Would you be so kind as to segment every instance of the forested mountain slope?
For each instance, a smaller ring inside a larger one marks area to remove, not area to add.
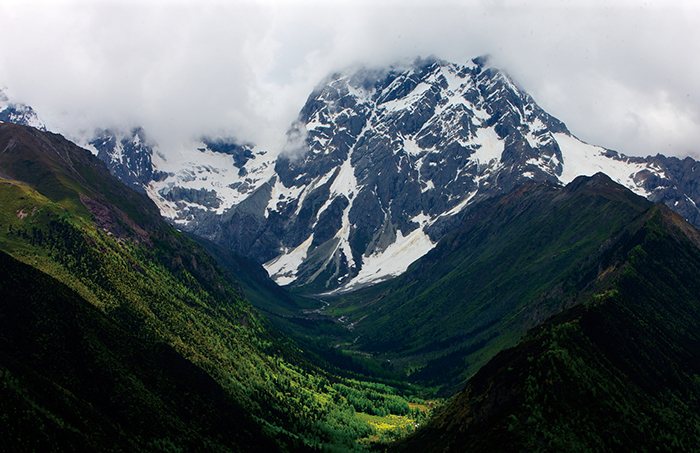
[[[58,451],[112,451],[157,450],[176,446],[185,450],[273,451],[278,447],[241,404],[209,375],[184,357],[164,341],[144,339],[126,331],[74,291],[45,274],[0,252],[1,289],[3,302],[0,306],[0,325],[3,349],[0,355],[3,383],[0,410],[3,414],[2,445],[4,449],[18,451],[40,450],[49,446]]]
[[[581,304],[567,310],[532,330],[516,347],[501,352],[471,379],[464,390],[425,427],[405,441],[398,444],[392,451],[582,451],[698,451],[700,447],[700,341],[700,233],[660,203],[625,228],[605,253],[605,285]]]
[[[299,349],[270,326],[242,295],[237,280],[199,246],[166,223],[148,197],[122,186],[96,157],[59,136],[4,122],[0,127],[0,241],[3,266],[0,339],[3,373],[3,439],[20,449],[55,446],[117,451],[181,449],[185,451],[302,451],[318,448],[337,448],[344,451],[363,450],[383,435],[377,420],[391,413],[397,417],[397,429],[411,425],[421,411],[412,409],[393,387],[336,378],[309,364]]]

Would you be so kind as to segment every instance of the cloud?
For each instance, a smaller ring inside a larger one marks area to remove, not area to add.
[[[280,150],[284,145],[287,131],[315,85],[330,72],[355,64],[383,66],[402,59],[433,55],[459,64],[487,52],[546,110],[563,121],[580,139],[633,155],[661,153],[699,157],[700,89],[697,83],[700,66],[700,9],[690,1],[611,2],[587,1],[570,8],[557,1],[363,1],[152,1],[8,1],[0,5],[0,38],[5,44],[0,50],[0,84],[8,87],[9,94],[31,105],[62,130],[75,135],[99,126],[144,126],[166,152],[182,140],[217,134],[235,136],[265,149]]]

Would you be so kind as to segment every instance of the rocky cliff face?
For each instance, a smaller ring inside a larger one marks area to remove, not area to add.
[[[630,158],[630,160],[642,163],[647,163],[662,170],[662,176],[653,172],[643,170],[635,174],[633,178],[641,183],[641,187],[646,190],[651,201],[663,203],[679,214],[686,220],[700,229],[700,210],[697,203],[700,203],[700,162],[688,157],[681,160],[675,157],[666,157],[659,154],[645,158]]]
[[[128,133],[107,129],[100,131],[96,131],[94,137],[88,144],[97,151],[97,155],[108,167],[111,173],[119,179],[126,185],[141,192],[145,192],[145,188],[152,181],[157,181],[167,176],[153,167],[153,148],[147,139],[145,131],[141,128],[134,128]]]

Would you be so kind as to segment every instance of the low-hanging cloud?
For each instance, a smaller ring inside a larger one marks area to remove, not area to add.
[[[178,1],[8,1],[0,5],[0,36],[5,44],[0,50],[0,82],[17,101],[28,103],[68,136],[84,134],[97,127],[144,127],[166,154],[184,140],[219,134],[253,142],[263,149],[282,150],[288,130],[313,87],[329,73],[352,65],[383,66],[399,60],[431,55],[459,63],[487,53],[549,112],[560,119],[581,139],[631,155],[664,154],[700,156],[700,89],[697,83],[700,67],[700,9],[691,2],[578,2],[576,7],[564,7],[553,1],[389,1],[381,3],[364,1]]]

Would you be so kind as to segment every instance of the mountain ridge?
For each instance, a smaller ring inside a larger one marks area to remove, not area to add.
[[[700,251],[695,228],[682,227],[683,219],[663,204],[657,204],[628,226],[610,250],[610,258],[619,264],[608,287],[582,304],[569,309],[531,330],[517,346],[501,352],[475,375],[460,394],[416,434],[396,444],[390,451],[446,451],[466,445],[473,451],[697,451],[698,360],[697,355],[698,336],[696,327],[700,319],[697,278],[700,273]]]

